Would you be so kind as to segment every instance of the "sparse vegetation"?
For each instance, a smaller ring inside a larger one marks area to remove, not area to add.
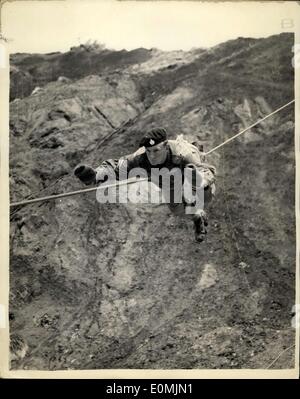
[[[10,332],[21,336],[28,348],[26,355],[13,358],[12,368],[45,369],[141,368],[145,369],[264,368],[271,364],[273,368],[286,369],[294,366],[293,349],[272,363],[279,353],[293,344],[295,331],[291,326],[291,311],[295,296],[295,215],[294,192],[295,183],[294,118],[292,107],[209,156],[207,161],[216,165],[218,173],[216,198],[212,206],[207,240],[200,246],[193,241],[191,224],[170,215],[165,206],[110,204],[98,204],[92,193],[17,209],[11,217],[10,270],[10,311],[14,316],[10,322]],[[81,189],[72,174],[75,164],[83,162],[96,167],[103,159],[116,158],[135,150],[142,134],[152,126],[165,126],[171,138],[181,134],[203,144],[206,151],[264,115],[267,107],[274,109],[293,99],[293,76],[289,60],[294,35],[286,34],[260,40],[240,38],[201,52],[187,64],[160,70],[154,63],[142,73],[130,67],[151,59],[151,52],[143,49],[117,52],[106,49],[81,53],[72,50],[48,61],[47,55],[41,56],[44,61],[31,62],[31,55],[13,56],[14,73],[28,74],[27,69],[32,67],[34,86],[42,76],[47,78],[40,93],[10,103],[10,193],[12,201]],[[64,83],[54,82],[60,75],[73,79]],[[16,80],[12,79],[12,87],[19,94]]]

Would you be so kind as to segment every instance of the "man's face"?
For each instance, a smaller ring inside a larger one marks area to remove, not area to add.
[[[146,148],[146,154],[148,159],[151,164],[152,165],[156,165],[163,164],[165,161],[167,157],[167,145],[166,141],[165,141],[154,146]]]

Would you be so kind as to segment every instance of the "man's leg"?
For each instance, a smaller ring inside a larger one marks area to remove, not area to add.
[[[187,213],[192,214],[193,218],[195,236],[196,242],[202,242],[204,239],[207,232],[208,221],[207,210],[214,196],[215,190],[214,175],[210,169],[202,168],[196,172],[201,174],[201,186],[198,187],[194,185],[190,187],[194,199],[192,203],[187,198],[186,201],[187,202],[186,209]]]
[[[178,203],[170,202],[168,206],[172,213],[177,216],[183,216],[188,217],[192,220],[194,224],[194,228],[195,238],[197,242],[202,242],[204,239],[207,232],[208,221],[207,210],[214,196],[215,190],[215,185],[212,179],[212,172],[205,170],[204,178],[208,178],[211,180],[205,180],[209,182],[204,188],[202,187],[198,188],[194,186],[190,186],[190,191],[193,195],[193,198],[188,198],[183,195],[182,202]]]
[[[203,206],[197,207],[197,203],[195,206],[195,211],[193,215],[195,238],[197,242],[201,242],[204,240],[205,236],[207,233],[208,220],[207,209],[213,197],[212,189],[211,187],[207,187],[204,191],[204,197]]]

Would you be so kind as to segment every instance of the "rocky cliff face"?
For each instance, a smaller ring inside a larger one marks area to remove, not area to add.
[[[191,222],[173,217],[166,205],[144,204],[99,204],[91,193],[14,209],[11,215],[10,301],[11,333],[20,335],[26,341],[27,353],[12,361],[12,368],[36,369],[141,368],[265,368],[285,349],[294,344],[294,333],[291,322],[295,294],[294,121],[293,107],[289,107],[207,158],[218,168],[217,195],[210,212],[209,232],[205,244],[194,243]],[[293,98],[293,72],[290,59],[293,35],[284,34],[264,39],[237,39],[209,49],[191,52],[184,62],[173,62],[177,55],[164,54],[139,50],[143,58],[125,65],[117,52],[105,71],[85,71],[75,59],[74,66],[79,75],[69,76],[64,67],[60,73],[73,81],[48,81],[37,94],[12,101],[10,112],[10,188],[12,201],[70,191],[83,187],[72,175],[73,166],[82,161],[97,167],[101,161],[134,151],[142,134],[153,126],[165,126],[171,139],[182,133],[189,139],[203,143],[206,151]],[[285,352],[272,368],[293,368],[293,349]],[[55,66],[68,56],[57,54]],[[38,72],[40,62],[28,59]]]

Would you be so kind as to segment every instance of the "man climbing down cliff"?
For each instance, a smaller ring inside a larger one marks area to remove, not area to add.
[[[168,199],[167,203],[171,211],[176,215],[184,215],[191,216],[194,224],[195,238],[197,242],[202,242],[207,232],[206,228],[208,224],[206,209],[214,196],[215,188],[215,176],[216,172],[215,167],[204,162],[204,155],[199,151],[197,147],[189,143],[180,136],[175,140],[168,140],[166,130],[162,128],[153,128],[142,139],[140,143],[139,148],[135,153],[125,156],[119,159],[110,159],[103,162],[96,170],[86,165],[79,165],[75,168],[74,173],[84,184],[101,184],[107,181],[110,172],[113,172],[118,180],[128,177],[128,173],[136,168],[144,170],[149,180],[161,188],[162,192],[166,195]],[[175,184],[174,179],[169,181],[169,185],[165,185],[159,175],[162,171],[180,171],[180,184]],[[154,170],[158,172],[158,175],[153,174]],[[159,176],[156,180],[154,176]],[[180,198],[178,201],[178,192]]]

